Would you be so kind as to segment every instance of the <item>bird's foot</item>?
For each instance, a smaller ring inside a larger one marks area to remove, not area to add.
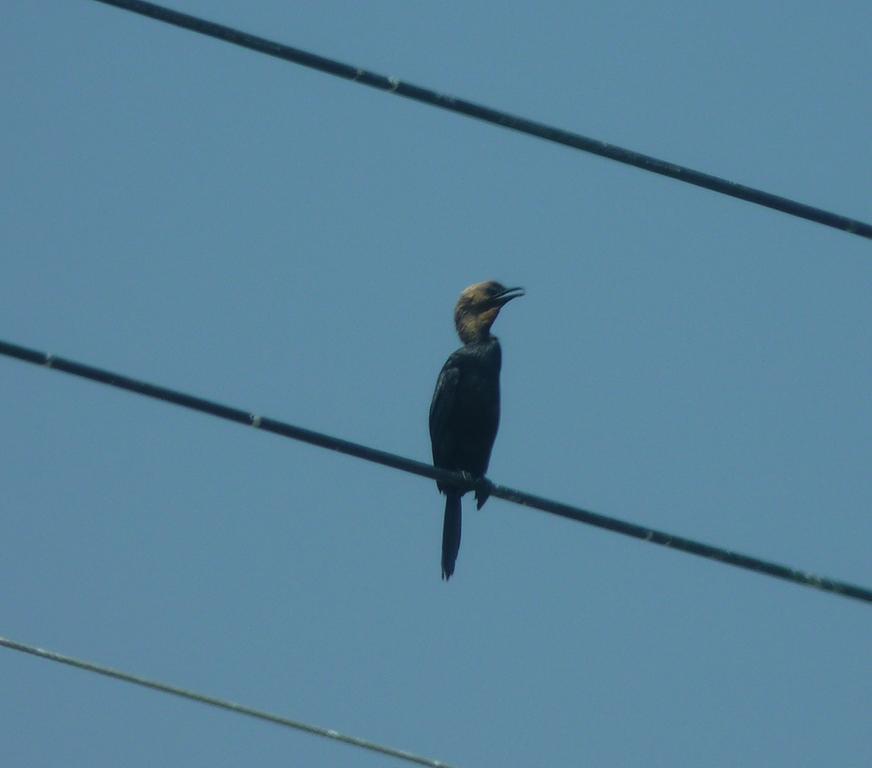
[[[462,469],[459,473],[465,482],[467,484],[460,489],[464,494],[467,492],[474,489],[478,482],[479,478],[477,478],[469,472]]]
[[[477,508],[480,510],[488,499],[491,493],[493,487],[492,483],[485,478],[480,478],[478,481],[480,487],[476,489],[475,493]]]

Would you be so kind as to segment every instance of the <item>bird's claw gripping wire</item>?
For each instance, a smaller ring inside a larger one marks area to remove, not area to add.
[[[457,490],[462,494],[470,492],[474,492],[476,499],[477,509],[481,509],[490,496],[494,487],[493,483],[485,477],[478,477],[467,471],[461,470],[456,473],[462,478],[463,482],[456,485]]]
[[[493,483],[486,478],[481,478],[476,481],[475,493],[477,509],[481,509],[490,496],[494,486]]]

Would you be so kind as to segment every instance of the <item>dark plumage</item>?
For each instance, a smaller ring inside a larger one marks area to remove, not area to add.
[[[464,345],[450,356],[441,370],[430,407],[429,423],[434,465],[446,469],[465,472],[476,478],[484,477],[499,423],[499,376],[501,364],[501,349],[498,339],[489,331],[500,310],[509,301],[524,294],[521,288],[506,288],[493,280],[470,286],[462,292],[455,309],[455,327]],[[438,489],[446,496],[442,551],[442,577],[447,580],[453,574],[461,537],[461,498],[464,492],[437,482]],[[487,493],[476,492],[477,504],[479,510],[487,499]]]

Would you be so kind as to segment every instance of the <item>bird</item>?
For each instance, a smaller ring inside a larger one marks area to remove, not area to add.
[[[454,321],[457,333],[463,345],[449,356],[438,377],[429,412],[429,428],[434,466],[467,474],[472,479],[482,478],[487,470],[500,419],[500,389],[501,349],[499,341],[491,332],[491,327],[503,306],[510,301],[525,294],[521,287],[508,288],[492,280],[471,285],[461,292],[454,311]],[[446,496],[443,526],[442,555],[441,563],[443,580],[448,580],[454,572],[461,539],[462,515],[461,498],[467,490],[437,481],[438,490]],[[476,490],[477,509],[481,509],[488,497],[487,490]]]

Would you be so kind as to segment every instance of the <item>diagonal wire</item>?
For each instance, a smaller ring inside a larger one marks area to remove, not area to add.
[[[476,479],[404,457],[269,418],[160,386],[0,340],[0,354],[171,403],[259,429],[449,484],[464,490],[480,490],[499,498],[589,525],[805,586],[872,603],[872,590],[858,585],[832,579],[624,521],[493,483],[485,478]]]
[[[332,75],[366,85],[420,102],[606,158],[707,189],[866,238],[872,239],[872,224],[854,219],[699,171],[575,133],[405,82],[244,32],[240,30],[140,0],[95,0],[103,3]]]
[[[344,734],[335,731],[259,710],[226,700],[216,698],[128,673],[19,642],[0,636],[0,646],[136,685],[254,718],[326,738],[430,768],[451,768],[447,763]]]

